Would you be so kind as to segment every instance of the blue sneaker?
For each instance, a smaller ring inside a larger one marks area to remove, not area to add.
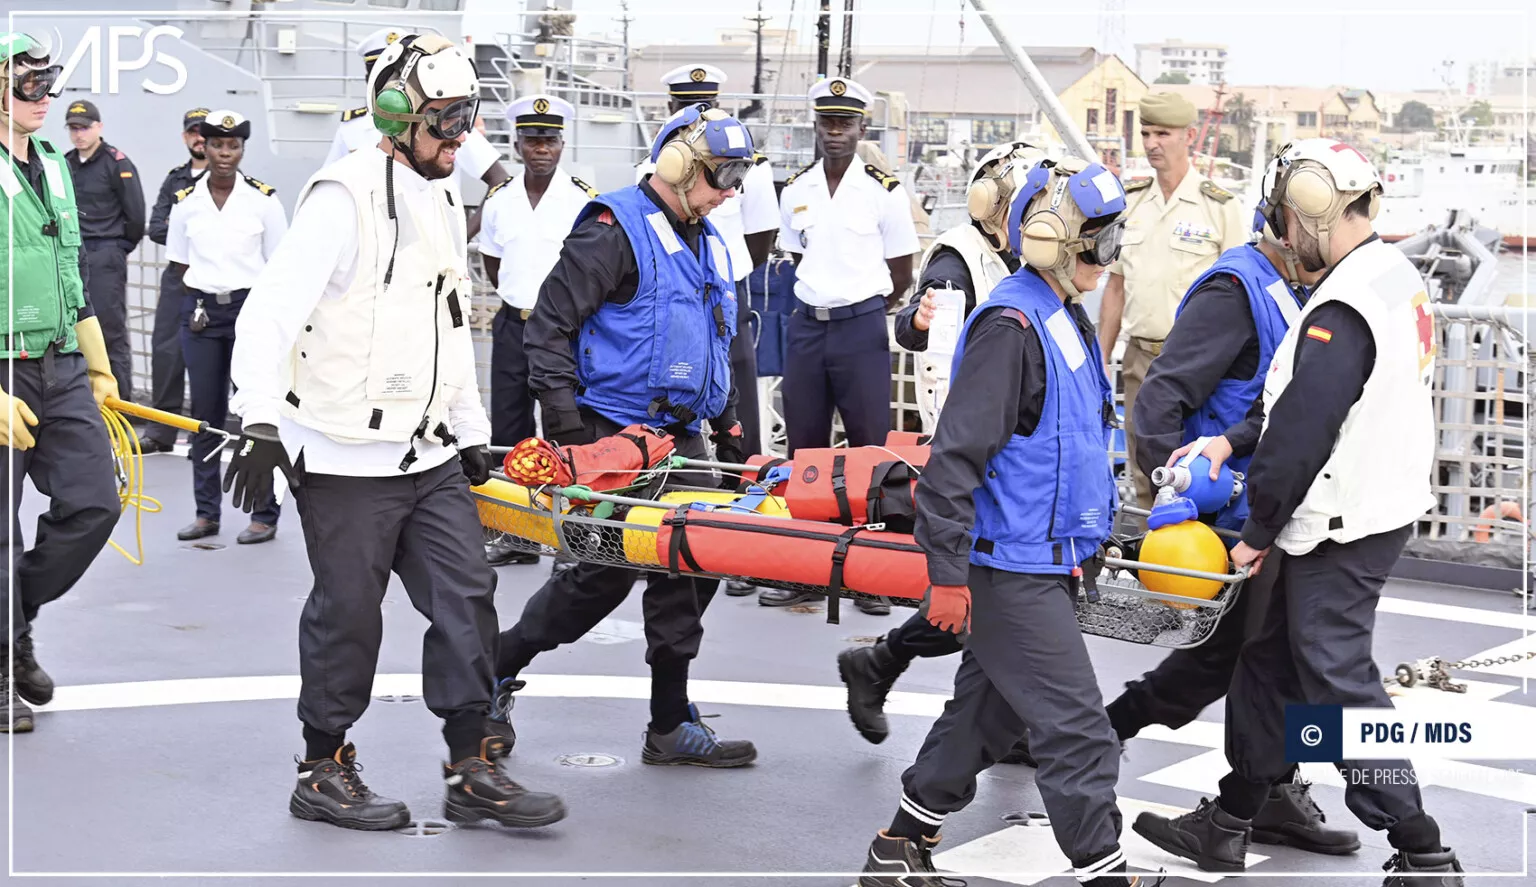
[[[691,765],[715,768],[730,768],[743,766],[753,763],[757,756],[756,747],[748,740],[719,740],[712,729],[704,725],[696,706],[689,704],[689,719],[667,734],[658,734],[653,730],[647,729],[642,756],[643,763],[654,765]]]
[[[503,743],[495,757],[500,758],[508,756],[516,742],[516,733],[511,721],[511,715],[515,702],[514,693],[526,687],[526,682],[512,678],[503,678],[498,681],[493,692],[493,698],[490,712],[485,723],[488,735],[501,738]]]

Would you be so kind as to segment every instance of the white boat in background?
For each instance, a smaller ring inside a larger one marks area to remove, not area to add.
[[[1523,144],[1495,144],[1471,143],[1469,130],[1464,129],[1447,142],[1434,143],[1417,152],[1393,152],[1381,169],[1386,190],[1375,226],[1385,240],[1394,241],[1409,237],[1445,220],[1449,211],[1460,210],[1476,218],[1480,225],[1496,230],[1506,248],[1523,249],[1532,243],[1531,211],[1536,208],[1536,195],[1524,182],[1526,152]]]

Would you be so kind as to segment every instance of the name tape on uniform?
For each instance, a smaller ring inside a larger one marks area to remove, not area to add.
[[[669,255],[682,251],[683,246],[672,227],[667,221],[663,213],[657,212],[647,215],[646,218]]]
[[[1457,696],[1440,700],[1429,697],[1413,700],[1397,699],[1398,708],[1345,708],[1341,706],[1287,705],[1285,712],[1286,760],[1293,763],[1434,758],[1461,760],[1522,760],[1532,758],[1531,736],[1536,735],[1536,708],[1471,700]]]
[[[1086,360],[1086,354],[1075,324],[1064,308],[1055,312],[1046,322],[1046,326],[1059,348],[1070,369],[1074,371]]]

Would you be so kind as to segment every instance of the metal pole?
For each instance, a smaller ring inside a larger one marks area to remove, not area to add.
[[[839,73],[842,77],[851,77],[852,65],[852,44],[854,0],[844,0],[844,14],[842,26],[842,44],[838,67]]]
[[[817,72],[819,78],[825,78],[828,73],[828,59],[830,35],[830,0],[820,0],[820,11],[817,21]]]
[[[1021,45],[1015,43],[987,8],[988,3],[983,0],[970,0],[1005,55],[1013,65],[1036,100],[1047,119],[1060,135],[1070,151],[1087,160],[1097,162],[1100,158],[1067,112]]]

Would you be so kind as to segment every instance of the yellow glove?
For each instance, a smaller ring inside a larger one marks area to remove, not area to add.
[[[117,383],[111,369],[105,341],[97,318],[93,316],[80,321],[74,326],[80,350],[86,359],[88,374],[94,399],[99,406],[103,405],[108,396],[116,398],[119,394]]]
[[[27,426],[37,426],[39,420],[24,401],[0,390],[0,409],[4,410],[3,422],[0,422],[0,445],[20,450],[30,449],[35,443],[35,439]]]

